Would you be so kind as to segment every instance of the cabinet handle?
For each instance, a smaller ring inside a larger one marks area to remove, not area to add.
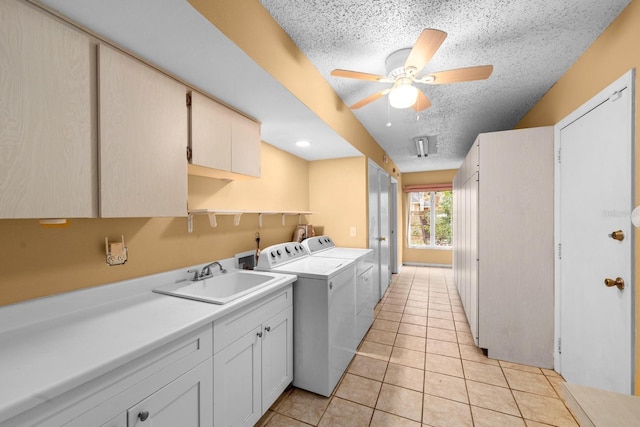
[[[258,337],[262,337],[263,335],[262,331],[258,332],[257,331],[257,335]]]
[[[147,420],[149,416],[149,412],[147,411],[142,411],[138,414],[138,418],[143,422]]]
[[[266,332],[269,332],[271,330],[270,326],[267,326],[264,328]]]

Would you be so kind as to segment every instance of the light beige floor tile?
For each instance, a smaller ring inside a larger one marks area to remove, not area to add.
[[[453,320],[441,319],[440,318],[428,317],[428,326],[451,330],[455,330],[455,325]]]
[[[507,368],[503,368],[503,372],[511,389],[518,390],[551,397],[558,397],[553,387],[546,377],[542,373],[538,374]]]
[[[386,361],[388,361],[392,351],[393,347],[389,345],[375,343],[368,341],[363,341],[360,347],[357,352],[359,355]]]
[[[486,356],[484,354],[482,350],[474,345],[466,345],[460,344],[459,347],[461,358],[463,359],[496,366],[499,366],[499,362],[494,359],[490,359]]]
[[[379,381],[383,380],[387,367],[388,362],[363,356],[356,354],[349,367],[347,372],[367,378]]]
[[[418,301],[427,302],[427,306],[428,306],[429,298],[429,296],[427,295],[409,295],[408,301]]]
[[[474,427],[526,427],[523,419],[522,418],[497,412],[486,409],[475,407],[472,406],[472,412]]]
[[[526,419],[562,427],[577,427],[578,425],[564,404],[561,400],[549,397],[537,395],[520,391],[514,390],[513,394],[524,418]]]
[[[307,427],[310,425],[297,420],[296,420],[280,414],[274,413],[264,425],[268,427]],[[260,424],[255,425],[260,427]]]
[[[398,333],[401,334],[416,336],[426,338],[427,328],[424,326],[404,323],[400,323],[400,325],[398,329]]]
[[[434,318],[444,319],[447,320],[453,320],[452,312],[450,311],[445,311],[439,310],[429,309],[428,316]]]
[[[452,312],[452,309],[450,305],[448,304],[440,304],[431,302],[429,305],[429,309],[431,310],[435,310],[447,312]]]
[[[404,312],[405,316],[407,314],[422,316],[426,317],[428,313],[428,308],[417,307],[409,306],[405,306]]]
[[[320,427],[358,427],[368,425],[373,415],[373,409],[365,406],[338,398],[331,399],[332,400],[318,425]]]
[[[382,305],[381,311],[385,311],[396,312],[402,313],[404,309],[404,305],[397,305],[386,303]]]
[[[427,327],[427,317],[425,316],[416,315],[408,314],[404,313],[401,322],[423,326]]]
[[[411,299],[407,301],[406,306],[409,307],[415,307],[428,309],[429,305],[428,301],[423,301],[411,300]]]
[[[375,319],[371,327],[373,329],[377,329],[390,332],[396,333],[398,329],[399,325],[399,322],[381,319],[377,318],[379,319]]]
[[[444,341],[427,338],[427,342],[426,349],[427,353],[433,353],[442,355],[447,356],[460,358],[460,354],[457,343],[455,342]]]
[[[275,415],[279,415],[274,412],[274,411],[270,409],[261,417],[255,425],[254,427],[263,427],[267,426],[269,422]],[[296,420],[290,419],[294,422]],[[300,424],[304,425],[304,422]]]
[[[551,369],[547,369],[543,368],[541,369],[544,375],[551,377],[560,377],[560,374]]]
[[[448,329],[444,329],[432,327],[427,327],[427,337],[430,339],[434,339],[443,341],[447,341],[455,343],[457,342],[457,337],[456,332]]]
[[[454,321],[463,322],[468,322],[467,318],[465,314],[466,313],[460,313],[454,312],[452,313]]]
[[[386,304],[400,305],[404,305],[406,302],[406,298],[397,298],[389,296],[386,300]]]
[[[500,367],[466,360],[462,360],[464,375],[466,379],[485,383],[505,387],[509,387]]]
[[[375,410],[370,426],[371,427],[421,427],[420,423],[385,412],[377,410]]]
[[[444,296],[436,296],[437,294],[431,294],[429,298],[429,302],[433,304],[437,304],[450,305],[449,299],[445,295],[447,294],[439,294]]]
[[[388,384],[383,384],[376,406],[377,409],[417,421],[421,421],[422,409],[422,393]]]
[[[425,372],[424,388],[424,392],[432,395],[464,403],[469,403],[466,385],[466,383],[464,379],[452,376],[431,372]]]
[[[426,339],[422,337],[401,334],[397,334],[394,345],[397,347],[400,347],[412,350],[424,352],[426,347]]]
[[[287,399],[281,403],[276,411],[281,414],[316,426],[329,403],[330,398],[321,396],[299,389],[294,389]]]
[[[344,399],[374,408],[375,406],[382,383],[380,382],[347,373],[344,377],[335,393],[335,395]]]
[[[462,366],[461,359],[434,354],[426,353],[425,370],[428,371],[450,375],[463,378],[464,376]]]
[[[543,373],[541,369],[533,366],[526,365],[510,362],[500,360],[499,363],[503,368],[507,368],[512,369],[529,372],[532,373],[541,374]]]
[[[425,375],[424,370],[401,365],[390,363],[385,375],[384,382],[390,384],[410,389],[421,392],[423,391],[424,382],[423,380]]]
[[[488,409],[516,416],[521,415],[514,398],[510,389],[505,388],[473,381],[467,381],[467,389],[471,405]]]
[[[364,339],[370,341],[389,345],[393,345],[395,341],[396,336],[396,332],[391,332],[384,330],[379,329],[371,328],[366,335]]]
[[[399,347],[394,347],[389,361],[392,363],[394,363],[419,369],[423,369],[425,365],[425,355],[424,351],[416,351]]]
[[[469,405],[451,400],[441,398],[424,393],[423,415],[422,422],[430,426],[437,427],[473,427],[472,417]]]
[[[455,313],[461,313],[465,314],[464,309],[462,306],[452,305],[451,306],[451,311]]]
[[[524,420],[527,427],[552,427],[548,424],[541,423],[534,421],[524,419],[526,420]]]
[[[468,323],[465,319],[465,321],[454,321],[455,323],[455,327],[456,331],[472,332],[471,331]]]
[[[456,332],[457,338],[458,343],[466,345],[475,346],[475,342],[474,342],[472,334],[468,332],[464,332],[460,331],[461,332]]]
[[[402,317],[402,313],[393,312],[385,311],[380,311],[376,317],[376,321],[378,319],[386,320],[395,321],[399,322],[400,321]]]
[[[558,396],[563,396],[562,385],[565,382],[563,378],[559,376],[555,377],[554,376],[550,376],[546,378],[548,379],[555,391]]]

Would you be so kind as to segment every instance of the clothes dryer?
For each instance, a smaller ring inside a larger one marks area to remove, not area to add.
[[[334,258],[351,260],[356,261],[356,347],[364,337],[373,323],[374,317],[374,308],[376,303],[374,295],[373,270],[373,266],[374,262],[372,249],[350,248],[336,247],[332,239],[328,236],[317,236],[306,239],[302,243],[303,246],[311,256],[316,257]]]
[[[300,388],[329,397],[356,352],[355,282],[356,278],[355,261],[346,259],[314,257],[310,256],[300,243],[292,242],[269,246],[262,251],[256,270],[295,274],[297,278],[293,285],[294,374],[293,385]]]

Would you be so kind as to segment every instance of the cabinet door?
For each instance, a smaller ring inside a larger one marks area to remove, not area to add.
[[[291,305],[288,308],[271,318],[263,324],[263,329],[264,333],[262,343],[262,413],[266,412],[269,408],[292,381],[293,377],[293,310]]]
[[[231,172],[250,176],[259,177],[261,172],[261,153],[260,124],[253,121],[231,110],[232,118],[231,124],[232,126],[232,158]]]
[[[99,130],[100,188],[100,213],[102,217],[154,217],[187,215],[187,169],[186,150],[188,139],[186,93],[185,86],[132,58],[104,45],[99,45]]]
[[[27,5],[17,1],[1,0],[0,8],[0,153],[0,218],[24,218],[93,217],[97,215],[97,167],[95,137],[95,67],[91,60],[96,58],[87,37]]]
[[[195,91],[191,95],[190,118],[190,144],[192,152],[191,164],[199,166],[227,171],[231,171],[231,110]]]
[[[214,357],[214,426],[253,426],[260,418],[262,414],[261,399],[261,345],[263,333],[260,325],[218,353]]]
[[[214,424],[211,409],[213,382],[212,368],[210,360],[204,362],[151,395],[131,408],[127,411],[128,427],[140,426],[167,427],[208,427]]]

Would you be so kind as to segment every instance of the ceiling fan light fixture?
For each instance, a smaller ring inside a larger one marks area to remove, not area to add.
[[[397,86],[393,88],[389,94],[389,102],[392,107],[399,109],[406,108],[410,107],[415,104],[418,96],[418,90],[416,87],[409,84],[403,84]]]

